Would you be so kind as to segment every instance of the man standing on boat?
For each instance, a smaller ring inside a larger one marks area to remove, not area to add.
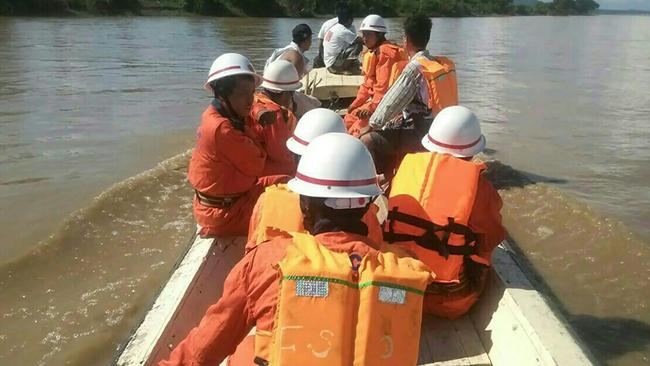
[[[292,29],[292,42],[283,48],[275,49],[271,56],[267,60],[265,66],[265,71],[271,63],[277,60],[284,60],[290,62],[295,68],[301,80],[312,68],[310,64],[310,60],[304,54],[310,49],[312,42],[312,29],[306,24],[299,24]],[[320,101],[314,97],[308,96],[303,93],[296,91],[293,96],[293,100],[295,104],[294,114],[299,118],[308,111],[321,105]]]
[[[252,328],[256,327],[254,360],[249,358],[238,365],[267,365],[271,364],[324,366],[361,364],[379,366],[416,364],[418,357],[423,291],[432,278],[430,271],[419,261],[367,238],[367,227],[361,220],[373,196],[381,194],[371,156],[359,140],[345,133],[330,133],[316,138],[310,143],[300,161],[296,178],[289,182],[289,188],[300,195],[300,206],[308,234],[294,234],[292,238],[278,238],[255,247],[235,266],[226,279],[221,299],[208,309],[202,320],[160,365],[218,365],[236,349]]]
[[[343,8],[338,15],[338,23],[332,26],[325,34],[323,42],[323,59],[328,71],[337,74],[360,74],[360,64],[358,59],[360,54],[363,49],[363,40],[359,37],[350,28],[353,22],[353,17],[351,12],[347,8]]]
[[[361,24],[360,30],[363,36],[364,43],[368,50],[363,56],[362,69],[364,80],[358,91],[356,99],[350,104],[345,120],[346,126],[351,134],[357,136],[362,129],[368,126],[369,119],[388,90],[391,75],[399,62],[404,62],[408,59],[404,50],[400,47],[386,40],[387,27],[383,18],[373,14],[366,17]]]
[[[444,109],[437,115],[427,134],[420,140],[427,152],[409,154],[405,156],[392,182],[389,200],[389,211],[384,240],[403,246],[430,267],[437,277],[427,289],[425,297],[425,312],[452,319],[464,315],[478,299],[486,284],[492,252],[505,238],[505,230],[502,224],[500,212],[502,201],[497,191],[481,173],[487,168],[481,163],[473,162],[472,158],[484,149],[486,142],[481,132],[479,120],[469,109],[461,106],[453,106]]]
[[[263,148],[255,142],[248,120],[254,97],[255,89],[262,81],[247,58],[239,54],[229,53],[220,56],[213,62],[204,88],[215,96],[202,116],[201,124],[197,131],[197,141],[189,164],[188,178],[195,191],[193,205],[195,218],[201,227],[199,234],[203,236],[233,236],[246,234],[251,213],[255,202],[266,186],[287,181],[287,176],[263,176],[267,155]]]
[[[335,25],[339,23],[339,16],[342,14],[346,14],[350,13],[350,11],[347,3],[343,1],[336,2],[335,11],[336,17],[330,19],[324,22],[321,27],[317,36],[318,40],[318,54],[314,60],[313,68],[321,68],[325,66],[323,59],[323,43],[326,33]],[[353,24],[348,28],[351,32],[356,34],[356,29]]]
[[[293,96],[295,92],[301,85],[295,68],[290,62],[283,60],[278,60],[269,64],[264,73],[260,90],[256,92],[250,114],[251,128],[257,136],[257,140],[263,147],[267,154],[263,175],[295,175],[296,164],[291,153],[286,146],[286,140],[291,137],[297,123],[297,119],[293,112]]]
[[[423,15],[413,15],[404,21],[405,49],[410,58],[403,71],[385,95],[370,118],[369,126],[360,133],[362,141],[366,144],[378,166],[378,172],[390,178],[405,153],[421,151],[420,139],[427,131],[434,117],[445,107],[458,104],[458,93],[454,63],[447,57],[431,56],[426,49],[430,36],[432,25],[431,19]]]
[[[249,250],[259,244],[278,236],[288,236],[292,232],[304,232],[303,219],[299,202],[299,195],[289,190],[286,185],[281,184],[268,187],[258,200],[253,211],[251,218],[246,248]],[[335,112],[329,109],[318,108],[310,111],[301,118],[292,136],[286,142],[286,146],[294,156],[297,163],[313,139],[328,133],[346,133],[346,129],[342,118]],[[368,226],[368,238],[379,243],[382,239],[382,229],[377,214],[379,210],[378,206],[372,203],[363,218],[363,222]]]

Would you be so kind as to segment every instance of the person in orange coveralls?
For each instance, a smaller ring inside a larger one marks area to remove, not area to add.
[[[407,154],[393,179],[389,200],[389,212],[384,239],[389,242],[399,243],[412,252],[436,273],[436,278],[427,290],[425,298],[425,312],[452,319],[465,314],[478,299],[485,286],[492,253],[495,247],[505,239],[505,230],[502,225],[500,212],[502,201],[497,191],[481,173],[486,168],[484,164],[471,161],[473,157],[484,149],[486,143],[478,119],[467,107],[453,106],[444,109],[436,116],[427,135],[423,137],[422,144],[429,152]]]
[[[188,170],[188,178],[196,193],[193,202],[194,216],[201,229],[200,236],[226,236],[243,235],[247,233],[248,223],[255,202],[266,186],[288,181],[288,176],[263,176],[267,155],[263,148],[254,141],[254,135],[249,129],[250,122],[246,122],[252,105],[255,88],[261,84],[261,80],[246,57],[238,54],[230,53],[219,56],[213,63],[204,88],[214,94],[214,99],[202,115],[201,124],[197,131],[197,139]]]
[[[251,127],[257,136],[257,140],[264,148],[267,154],[266,164],[262,175],[275,175],[279,174],[294,175],[296,164],[291,153],[286,146],[286,142],[292,135],[297,123],[297,119],[293,112],[293,93],[302,86],[295,68],[290,62],[283,60],[277,60],[270,63],[265,69],[261,86],[261,90],[256,93],[253,105],[250,114],[252,124]]]
[[[400,47],[386,40],[387,27],[383,18],[373,14],[366,17],[361,24],[361,30],[364,42],[368,50],[363,56],[362,71],[364,79],[355,99],[348,108],[348,112],[345,118],[346,127],[352,135],[358,136],[360,131],[367,126],[370,118],[389,87],[389,83],[393,72],[397,72],[394,68],[398,62],[406,62],[408,58],[404,50]]]
[[[299,203],[299,195],[289,190],[286,185],[282,184],[265,188],[265,192],[259,198],[254,208],[250,221],[248,238],[246,249],[249,250],[253,247],[276,236],[289,236],[289,232],[304,232],[303,221]],[[306,113],[300,120],[291,138],[286,141],[286,147],[294,154],[295,160],[299,161],[311,141],[321,135],[334,132],[345,133],[346,131],[342,118],[334,111],[322,108],[316,108]],[[379,207],[372,203],[362,221],[368,225],[370,239],[378,242],[382,240],[382,229],[377,217]]]
[[[296,178],[288,183],[290,189],[300,194],[300,204],[304,219],[304,225],[310,234],[295,234],[294,238],[278,238],[255,247],[232,269],[225,282],[223,294],[217,303],[209,308],[198,326],[173,350],[168,360],[160,362],[160,366],[183,365],[218,365],[233,352],[252,328],[256,327],[254,365],[276,364],[327,365],[351,365],[356,357],[373,360],[387,354],[387,361],[365,363],[369,365],[391,365],[400,360],[410,360],[411,365],[417,361],[422,307],[422,293],[433,276],[420,261],[378,249],[386,247],[367,238],[367,228],[361,220],[372,197],[381,194],[371,156],[359,140],[345,133],[331,133],[315,138],[308,147],[299,164]],[[382,287],[371,281],[362,286],[360,280],[369,273],[382,273]],[[296,268],[312,276],[290,276]],[[366,346],[379,343],[374,352],[367,352]],[[249,358],[238,365],[252,365],[254,360]],[[358,291],[373,291],[360,298]],[[305,327],[289,326],[294,320]],[[320,328],[336,329],[336,338],[331,331]],[[345,280],[335,277],[343,272]],[[288,356],[290,361],[276,361]],[[355,329],[361,329],[361,335],[356,335]],[[374,320],[375,314],[384,320]],[[357,351],[366,351],[357,357]],[[330,317],[318,310],[329,312]],[[382,323],[381,327],[370,326]]]

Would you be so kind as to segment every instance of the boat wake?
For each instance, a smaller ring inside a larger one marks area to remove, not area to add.
[[[186,248],[194,229],[191,207],[192,190],[185,178],[190,151],[162,162],[152,169],[114,185],[94,199],[89,206],[72,214],[56,232],[33,252],[0,267],[0,292],[2,296],[0,323],[0,364],[49,364],[102,365],[109,363],[115,350],[141,318]],[[619,221],[607,218],[553,186],[562,182],[524,173],[484,156],[489,169],[487,173],[504,199],[503,215],[505,224],[513,241],[534,269],[534,274],[548,295],[559,300],[562,309],[588,343],[600,344],[596,354],[604,359],[639,357],[648,352],[647,343],[639,344],[633,352],[621,356],[615,347],[609,349],[594,338],[594,327],[608,334],[621,326],[615,319],[636,322],[639,333],[650,329],[650,314],[647,310],[650,274],[649,247],[638,239]]]

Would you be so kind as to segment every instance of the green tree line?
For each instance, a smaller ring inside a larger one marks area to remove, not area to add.
[[[101,14],[120,14],[124,13],[139,14],[145,9],[160,9],[181,11],[206,15],[225,16],[248,16],[307,17],[334,13],[335,0],[0,0],[0,14],[29,15],[51,15],[81,12]],[[499,14],[508,15],[560,15],[587,14],[597,9],[600,5],[593,0],[554,0],[550,2],[537,2],[534,6],[513,5],[513,0],[349,0],[350,6],[358,17],[373,13],[388,17],[405,15],[417,12],[421,12],[433,16],[478,16]]]
[[[120,14],[127,13],[138,14],[142,8],[142,3],[138,0],[0,0],[0,14],[11,15],[60,15],[73,14],[76,12],[87,12],[97,14]]]

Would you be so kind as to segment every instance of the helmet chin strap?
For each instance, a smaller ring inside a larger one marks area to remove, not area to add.
[[[215,90],[214,95],[215,100],[218,101],[218,105],[214,105],[223,116],[228,118],[236,129],[243,132],[245,124],[243,120],[236,116],[232,107],[228,99],[218,95]]]

